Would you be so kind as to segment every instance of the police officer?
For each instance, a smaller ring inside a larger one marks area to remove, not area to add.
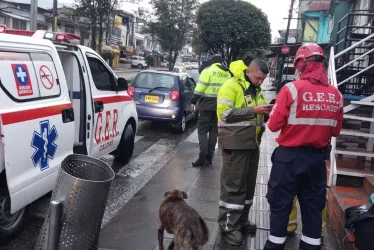
[[[215,149],[218,134],[216,110],[217,106],[217,93],[222,84],[232,76],[228,68],[222,65],[222,59],[219,55],[215,55],[210,60],[212,64],[204,69],[201,73],[192,98],[191,101],[191,111],[195,112],[195,106],[198,102],[199,111],[198,126],[198,135],[200,151],[199,158],[191,164],[196,167],[201,166],[205,166],[211,164]]]
[[[326,170],[325,161],[326,149],[332,136],[338,136],[341,130],[343,118],[343,99],[338,89],[329,84],[325,67],[323,63],[325,58],[322,49],[316,44],[305,44],[300,47],[295,56],[294,67],[299,73],[299,79],[285,85],[281,90],[269,118],[268,127],[273,132],[281,131],[277,141],[280,146],[273,151],[272,160],[273,164],[268,186],[267,198],[270,205],[270,234],[265,245],[265,250],[283,250],[285,246],[288,221],[294,198],[297,195],[300,204],[303,226],[299,249],[304,250],[321,249],[321,239],[322,211],[325,206],[326,188]]]
[[[236,246],[243,244],[243,235],[252,232],[256,231],[256,225],[248,221],[248,214],[253,201],[259,158],[259,147],[264,129],[264,115],[268,115],[273,105],[266,105],[264,94],[260,87],[269,71],[267,64],[263,60],[255,59],[248,66],[241,60],[230,63],[230,70],[235,76],[227,81],[219,90],[217,100],[217,110],[219,133],[219,144],[222,149],[223,162],[221,176],[221,191],[219,205],[219,214],[218,221],[222,238],[229,244]]]
[[[206,68],[212,65],[213,61],[212,62],[210,58],[209,60],[207,60],[203,61],[198,71],[199,73],[200,75],[202,71]]]

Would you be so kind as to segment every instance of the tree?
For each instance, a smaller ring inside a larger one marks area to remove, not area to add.
[[[153,67],[155,64],[155,59],[153,55],[148,55],[145,57],[145,61],[148,67]]]
[[[251,61],[256,58],[265,59],[265,55],[266,55],[268,51],[265,49],[248,49],[246,50],[242,50],[240,54],[239,53],[239,58],[241,58],[245,59],[250,62]]]
[[[198,61],[200,66],[201,61],[201,57],[202,53],[207,53],[209,52],[209,48],[207,47],[205,42],[202,39],[202,37],[201,30],[197,28],[199,27],[195,27],[193,31],[193,34],[191,44],[193,49],[198,56]]]
[[[87,18],[90,24],[91,34],[91,48],[96,50],[96,46],[97,28],[99,28],[99,35],[98,39],[99,47],[99,52],[101,52],[104,30],[104,24],[107,28],[107,33],[109,30],[109,24],[112,19],[111,18],[113,14],[115,9],[122,3],[127,2],[136,2],[139,0],[76,0],[75,5],[75,15],[78,19]]]
[[[216,53],[220,53],[228,65],[232,61],[244,56],[248,51],[259,50],[263,50],[269,47],[271,40],[270,25],[266,15],[259,9],[252,4],[248,2],[240,0],[212,0],[202,4],[198,11],[196,20],[201,36],[200,38],[211,51]]]
[[[156,36],[162,48],[169,53],[170,60],[169,67],[170,71],[172,69],[178,56],[179,51],[186,45],[191,34],[196,11],[198,6],[198,0],[152,0],[151,3],[153,6],[154,13],[151,20],[148,21],[142,33],[147,33]]]

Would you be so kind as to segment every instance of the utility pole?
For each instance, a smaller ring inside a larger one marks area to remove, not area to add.
[[[38,0],[31,0],[30,9],[30,30],[34,30],[33,31],[37,30],[37,24],[38,8]]]
[[[288,20],[287,27],[285,35],[285,40],[284,44],[286,45],[288,42],[289,31],[292,18],[293,7],[295,2],[295,0],[291,0],[291,5],[289,11]]]
[[[295,0],[291,0],[291,3],[289,11],[287,27],[284,39],[284,45],[287,45],[288,41],[290,26],[292,18],[292,14],[295,2]],[[285,59],[286,55],[284,54],[282,54],[282,59],[280,67],[280,72],[278,82],[278,84],[282,84],[282,79],[284,64]]]
[[[53,0],[53,17],[52,30],[53,32],[57,32],[57,18],[58,14],[57,7],[57,0]]]

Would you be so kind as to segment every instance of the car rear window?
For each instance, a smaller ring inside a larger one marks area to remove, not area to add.
[[[136,78],[135,78],[133,83],[132,86],[139,88],[143,88],[147,89],[158,88],[163,89],[172,90],[176,89],[176,77],[172,75],[161,74],[157,73],[139,73]]]

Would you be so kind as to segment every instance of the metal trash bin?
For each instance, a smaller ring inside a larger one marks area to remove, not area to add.
[[[61,250],[89,250],[98,249],[98,244],[102,220],[112,182],[115,176],[115,174],[111,167],[103,161],[83,155],[74,154],[68,156],[63,160],[57,182],[51,198],[51,204],[49,211],[34,247],[35,250],[54,250],[53,248]],[[53,209],[57,203],[62,206],[57,210]],[[55,246],[51,247],[51,241],[54,241]],[[56,238],[53,240],[47,240],[52,237]]]

